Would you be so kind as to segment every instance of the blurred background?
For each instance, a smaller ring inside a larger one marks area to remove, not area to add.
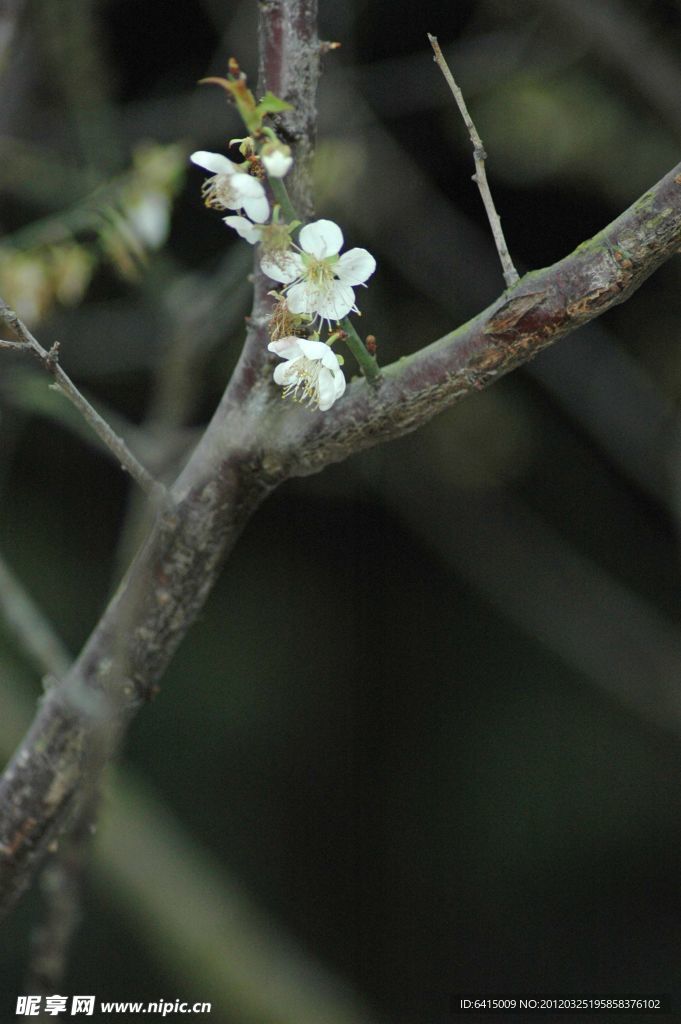
[[[681,598],[677,534],[681,499],[681,297],[679,264],[670,262],[625,304],[411,436],[279,489],[253,520],[151,706],[137,718],[106,791],[73,949],[60,992],[108,999],[213,1001],[212,1019],[229,1024],[443,1024],[455,992],[670,992],[681,1007]],[[0,295],[18,308],[45,347],[59,339],[62,364],[150,469],[171,480],[218,401],[243,342],[251,253],[201,201],[202,172],[186,161],[193,149],[222,150],[242,129],[220,90],[195,85],[201,76],[224,73],[231,54],[256,77],[256,0],[7,0],[0,15]],[[376,334],[382,363],[414,350],[477,313],[501,293],[503,280],[475,185],[470,142],[430,51],[425,32],[438,35],[488,150],[488,174],[512,256],[520,270],[551,264],[610,221],[677,163],[681,123],[681,3],[674,0],[471,0],[380,3],[321,0],[320,36],[343,44],[324,60],[316,170],[318,214],[339,220],[348,243],[375,252],[379,268],[361,302],[363,331]],[[42,675],[80,649],[144,530],[139,500],[122,474],[33,363],[0,352],[0,708],[0,749],[8,757],[36,706]],[[36,889],[0,932],[0,991],[10,1016],[29,969],[31,936],[46,911]],[[57,636],[40,633],[42,613]]]

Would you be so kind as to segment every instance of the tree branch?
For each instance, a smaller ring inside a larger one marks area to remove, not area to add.
[[[77,409],[121,465],[148,495],[160,498],[165,494],[165,488],[154,480],[133,454],[120,436],[116,435],[109,425],[84,397],[59,364],[58,359],[58,345],[54,345],[49,351],[44,349],[13,310],[0,298],[0,319],[12,329],[20,340],[17,345],[7,342],[0,343],[0,348],[16,351],[28,351],[38,358],[41,363],[54,379],[56,387]]]
[[[492,305],[462,326],[415,353],[381,369],[382,385],[376,393],[362,381],[352,381],[344,397],[329,412],[314,416],[298,408],[282,413],[281,407],[270,412],[277,451],[270,454],[269,465],[285,475],[307,475],[363,449],[413,431],[449,405],[485,387],[532,358],[544,348],[625,300],[664,262],[681,250],[681,163],[606,228],[555,265],[526,274],[513,289],[503,293]]]
[[[507,287],[514,285],[519,277],[509,253],[499,218],[491,193],[487,179],[485,161],[487,155],[482,141],[467,108],[463,94],[454,79],[436,37],[428,33],[428,38],[434,52],[434,60],[438,65],[454,97],[469,134],[473,147],[476,172],[473,178],[478,187],[488,219],[502,267],[503,274]]]
[[[76,814],[86,779],[91,784],[133,714],[155,694],[160,676],[207,597],[223,561],[249,517],[270,491],[287,476],[310,474],[359,450],[412,431],[451,403],[482,388],[561,337],[625,299],[661,264],[681,248],[681,164],[600,234],[554,266],[530,274],[476,318],[421,351],[383,370],[383,385],[375,392],[363,380],[352,383],[344,399],[326,414],[314,413],[277,400],[268,379],[245,356],[202,440],[172,490],[175,507],[161,509],[147,541],[64,682],[47,693],[28,734],[0,782],[0,908],[7,909],[28,884],[50,843]]]

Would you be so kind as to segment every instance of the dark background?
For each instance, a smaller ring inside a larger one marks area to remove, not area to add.
[[[681,600],[678,571],[680,335],[679,267],[667,264],[626,304],[408,438],[282,487],[255,517],[166,678],[160,697],[134,722],[117,775],[122,814],[100,837],[64,991],[115,999],[212,999],[214,1021],[306,1024],[285,1001],[270,1013],[257,1002],[272,980],[266,951],[249,975],[248,951],[261,945],[229,919],[209,919],[228,888],[256,905],[263,936],[283,928],[316,974],[328,971],[372,1009],[343,1019],[442,1024],[451,992],[672,993],[681,1008],[681,695]],[[681,3],[658,0],[474,0],[449,4],[321,2],[320,34],[343,45],[326,59],[320,97],[317,211],[340,222],[349,245],[366,245],[379,267],[360,303],[363,330],[376,334],[383,363],[414,350],[477,313],[504,285],[472,176],[470,142],[430,53],[426,31],[439,35],[489,152],[488,173],[512,255],[523,270],[550,264],[605,225],[676,164],[681,130]],[[157,471],[170,473],[213,410],[239,352],[248,305],[248,252],[200,202],[201,172],[184,164],[193,149],[222,150],[241,127],[219,91],[195,86],[203,75],[224,73],[230,54],[256,76],[256,2],[37,0],[27,4],[0,63],[0,294],[23,310],[43,345],[59,338],[63,365]],[[29,364],[5,357],[0,378],[0,550],[74,652],[85,640],[135,544],[140,511],[126,481]],[[8,755],[41,684],[9,633],[1,632],[2,746]],[[3,928],[0,986],[12,1016],[41,903],[33,893]],[[151,192],[171,204],[168,242],[146,248],[124,227],[135,200]],[[131,168],[141,142],[178,146],[171,182],[140,184]],[[63,270],[74,305],[54,281],[67,253],[89,269],[80,296],[76,270]],[[112,781],[102,822],[116,800]]]

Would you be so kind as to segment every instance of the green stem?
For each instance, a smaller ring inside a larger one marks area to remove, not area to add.
[[[268,176],[269,183],[276,201],[279,205],[288,224],[299,219],[282,179],[276,177]]]
[[[342,329],[347,333],[346,342],[350,350],[357,361],[363,374],[371,385],[377,387],[381,380],[381,374],[379,366],[376,360],[368,351],[349,318],[345,317],[341,322]]]

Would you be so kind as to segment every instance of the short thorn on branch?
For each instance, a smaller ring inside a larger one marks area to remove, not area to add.
[[[454,97],[471,139],[476,170],[472,178],[478,186],[490,225],[502,267],[503,275],[508,288],[518,281],[519,277],[508,251],[500,220],[493,201],[486,174],[485,163],[487,155],[480,137],[469,113],[462,93],[455,81],[435,35],[427,34],[434,53],[434,60],[438,65]]]

